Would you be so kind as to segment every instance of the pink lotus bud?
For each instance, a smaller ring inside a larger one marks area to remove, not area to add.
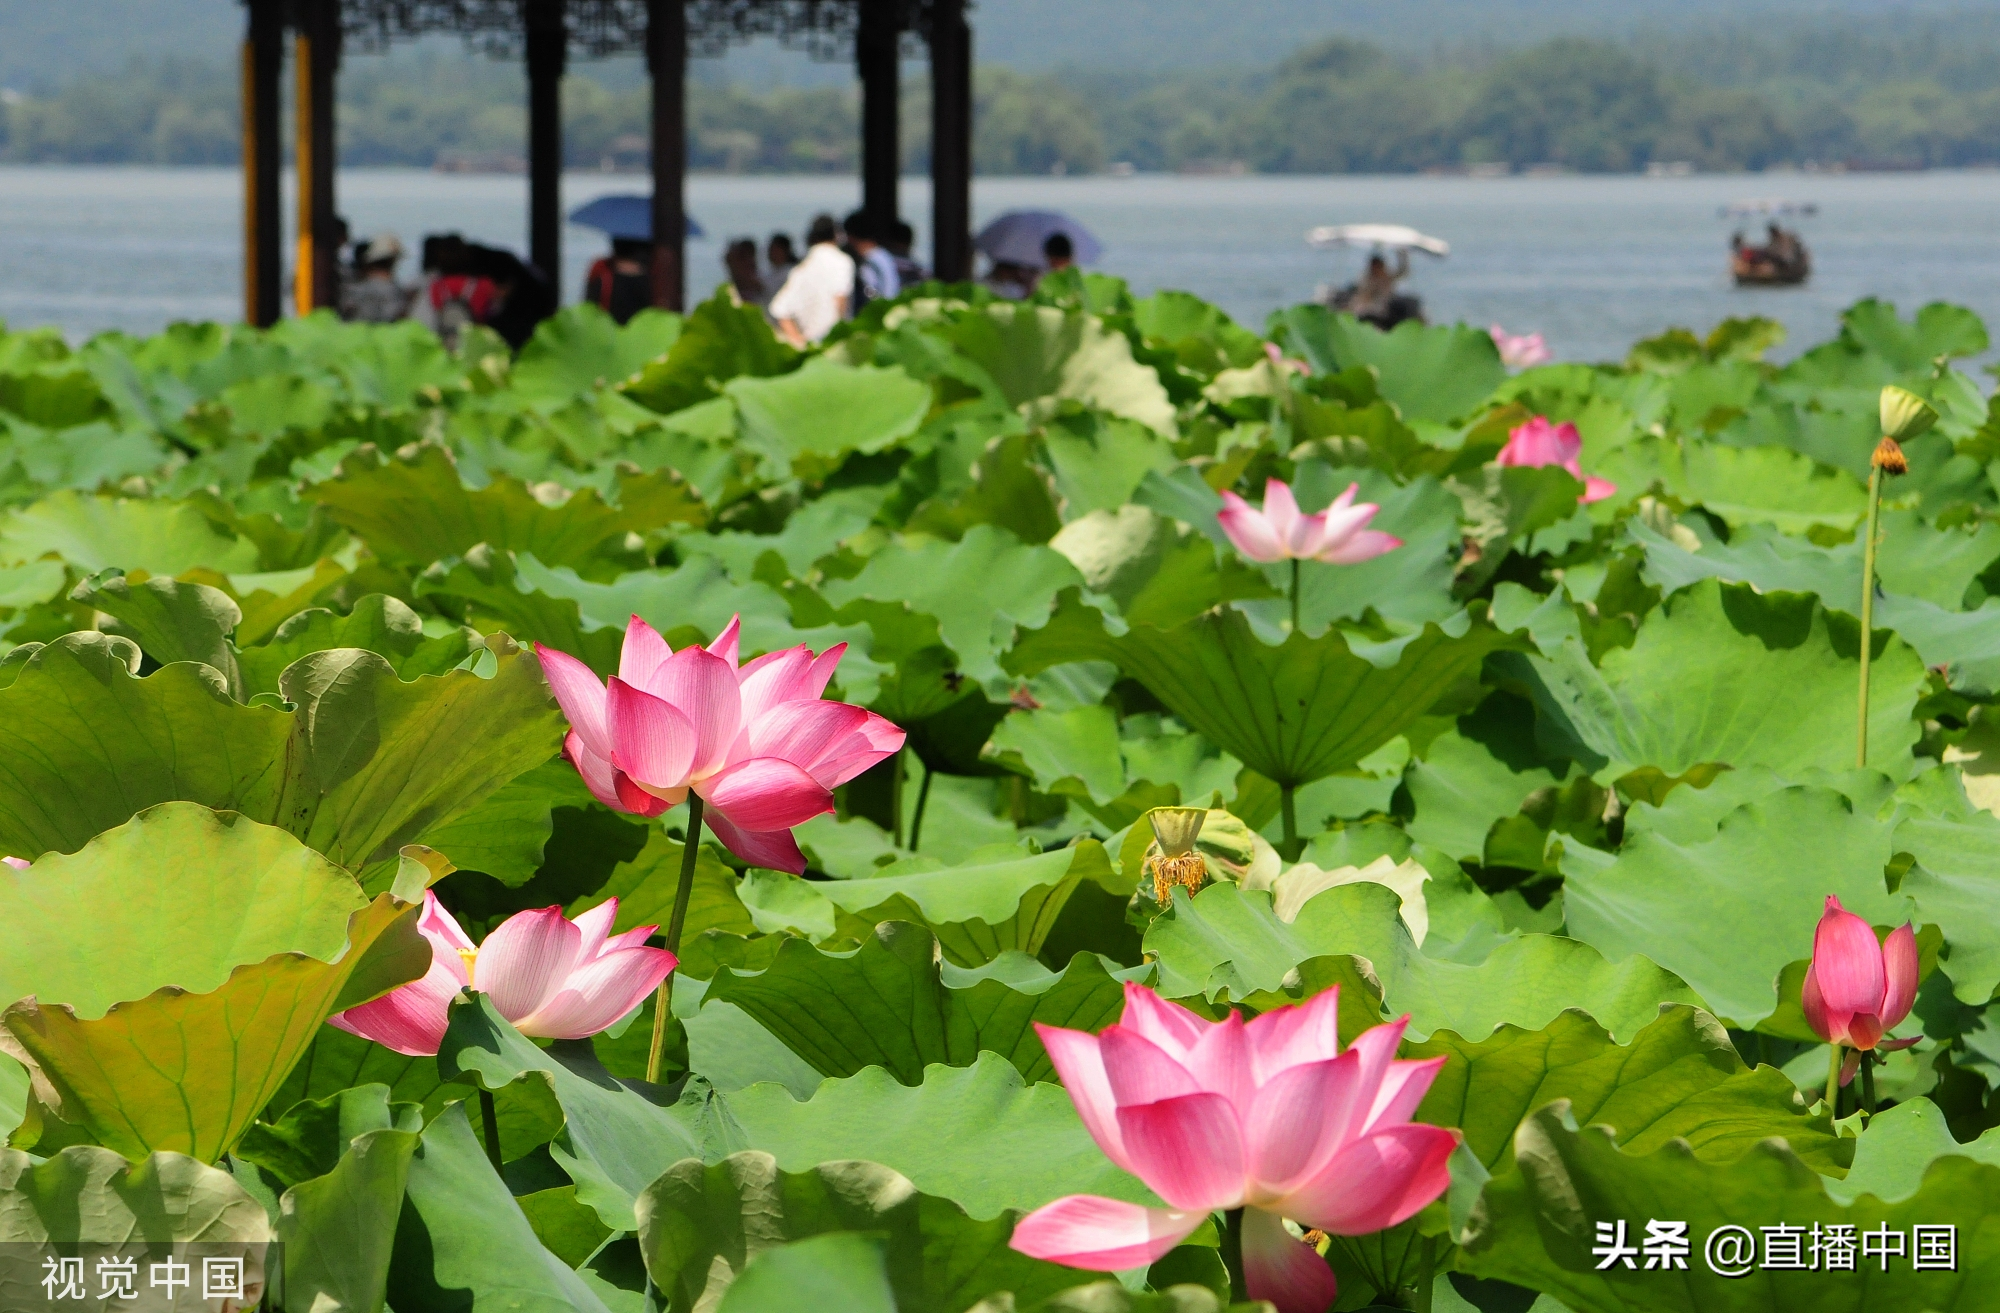
[[[1510,431],[1509,439],[1497,457],[1497,463],[1503,466],[1532,467],[1559,466],[1585,484],[1585,492],[1578,497],[1579,504],[1588,504],[1614,495],[1618,489],[1614,483],[1583,473],[1580,466],[1582,439],[1574,423],[1566,421],[1558,425],[1553,424],[1545,417],[1537,416]]]
[[[1836,896],[1829,895],[1815,935],[1813,956],[1804,981],[1801,1002],[1808,1023],[1822,1039],[1858,1050],[1884,1048],[1883,1036],[1909,1016],[1918,988],[1919,958],[1912,928],[1907,922],[1878,943],[1871,925],[1843,908]]]

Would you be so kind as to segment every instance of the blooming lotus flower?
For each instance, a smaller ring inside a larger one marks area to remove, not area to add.
[[[761,656],[738,668],[739,620],[734,618],[713,644],[674,652],[653,628],[633,615],[622,646],[619,673],[604,683],[580,660],[536,643],[545,673],[571,727],[563,750],[598,800],[619,811],[652,817],[696,794],[706,805],[704,819],[728,849],[752,864],[801,874],[806,867],[790,828],[835,809],[831,790],[902,748],[904,732],[866,709],[820,698],[846,648],[842,643],[815,657],[805,645]]]
[[[1499,324],[1490,325],[1489,331],[1504,365],[1511,369],[1521,369],[1548,363],[1552,358],[1552,354],[1540,333],[1520,335],[1510,334]]]
[[[1537,467],[1557,465],[1585,484],[1585,491],[1577,498],[1581,505],[1605,499],[1616,493],[1617,485],[1597,477],[1584,475],[1580,467],[1581,437],[1574,423],[1566,422],[1553,426],[1545,417],[1537,416],[1510,431],[1509,439],[1496,459],[1501,466]]]
[[[1245,1024],[1239,1013],[1212,1024],[1128,982],[1123,1019],[1098,1035],[1037,1024],[1036,1029],[1092,1137],[1112,1160],[1147,1183],[1169,1206],[1159,1209],[1082,1194],[1059,1199],[1020,1220],[1011,1247],[1028,1255],[1098,1272],[1135,1268],[1158,1260],[1217,1210],[1243,1208],[1242,1257],[1250,1298],[1271,1300],[1282,1313],[1323,1313],[1337,1295],[1335,1276],[1318,1254],[1284,1229],[1284,1217],[1331,1234],[1361,1235],[1401,1223],[1440,1196],[1449,1184],[1447,1162],[1459,1139],[1453,1130],[1409,1121],[1444,1060],[1394,1060],[1407,1019],[1369,1029],[1342,1053],[1337,1038],[1338,992],[1331,988],[1305,1004],[1271,1011]]]
[[[1324,511],[1310,516],[1301,513],[1289,486],[1278,479],[1267,480],[1263,509],[1255,509],[1230,490],[1221,494],[1225,508],[1217,514],[1219,524],[1239,553],[1250,560],[1262,563],[1309,559],[1338,564],[1354,564],[1374,558],[1403,545],[1398,537],[1365,528],[1380,509],[1375,503],[1353,503],[1359,484],[1352,484]]]
[[[333,1025],[410,1056],[436,1055],[446,1030],[450,1004],[463,988],[478,988],[523,1035],[575,1040],[603,1031],[631,1011],[676,967],[673,953],[644,946],[658,926],[643,926],[613,937],[608,933],[618,911],[616,897],[568,921],[558,906],[518,913],[506,920],[476,947],[432,892],[427,890],[418,928],[432,948],[433,962],[426,975],[380,998],[328,1018]]]
[[[1859,1051],[1908,1047],[1915,1040],[1883,1042],[1885,1034],[1909,1016],[1919,984],[1919,957],[1913,931],[1908,923],[1893,931],[1879,944],[1868,922],[1844,909],[1836,896],[1829,895],[1815,933],[1813,956],[1804,980],[1801,1003],[1809,1025],[1823,1040]]]

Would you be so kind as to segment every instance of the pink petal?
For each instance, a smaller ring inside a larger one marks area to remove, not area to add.
[[[1889,934],[1881,946],[1885,975],[1885,993],[1879,1016],[1884,1029],[1892,1029],[1908,1016],[1913,1006],[1919,983],[1920,961],[1912,927],[1906,923]]]
[[[1225,507],[1217,513],[1218,523],[1239,554],[1249,560],[1261,563],[1271,563],[1287,559],[1284,543],[1273,530],[1268,519],[1230,490],[1220,494]]]
[[[1267,479],[1262,511],[1265,519],[1280,542],[1289,546],[1297,537],[1298,522],[1302,517],[1292,492],[1287,484],[1277,479]]]
[[[1132,1030],[1120,1025],[1108,1028],[1098,1036],[1099,1052],[1109,1079],[1113,1099],[1120,1107],[1152,1103],[1159,1100],[1202,1092],[1202,1086],[1193,1073],[1162,1049]]]
[[[1241,1237],[1245,1281],[1250,1299],[1270,1301],[1280,1313],[1326,1313],[1338,1296],[1337,1280],[1330,1266],[1313,1248],[1290,1235],[1278,1214],[1255,1207],[1244,1210]]]
[[[1580,504],[1588,504],[1608,498],[1616,494],[1617,490],[1616,484],[1595,476],[1584,476],[1585,491],[1579,498]]]
[[[1109,1159],[1128,1172],[1133,1170],[1125,1153],[1116,1115],[1117,1106],[1102,1057],[1099,1037],[1086,1032],[1053,1027],[1038,1022],[1033,1025],[1085,1127]]]
[[[619,811],[629,810],[623,805],[616,783],[617,772],[608,759],[599,757],[590,751],[576,731],[572,730],[565,736],[563,755],[577,771],[592,794],[600,803]]]
[[[1188,1054],[1211,1024],[1190,1011],[1160,998],[1156,993],[1142,985],[1128,981],[1124,986],[1125,1009],[1117,1025],[1150,1041],[1176,1060],[1184,1062]]]
[[[438,899],[434,890],[426,889],[423,909],[418,922],[419,931],[433,946],[434,955],[454,963],[461,963],[456,953],[461,949],[471,949],[476,947],[451,914]],[[460,970],[460,983],[463,983],[462,964]]]
[[[847,748],[849,739],[857,737],[870,714],[862,708],[843,703],[820,700],[793,700],[772,707],[746,725],[749,752],[756,757],[773,757],[794,763],[830,789],[837,781],[819,769],[839,749]]]
[[[1563,464],[1577,458],[1581,450],[1581,438],[1573,423],[1567,422],[1553,426],[1545,417],[1537,416],[1512,430],[1508,441],[1497,458],[1500,465],[1534,467]]]
[[[1118,1271],[1148,1265],[1164,1256],[1208,1219],[1207,1212],[1156,1209],[1095,1196],[1073,1195],[1056,1200],[1021,1219],[1016,1225],[1009,1246],[1031,1257],[1092,1271]]]
[[[1136,1106],[1121,1104],[1117,1113],[1121,1135],[1134,1173],[1172,1207],[1201,1210],[1235,1207],[1242,1202],[1245,1185],[1245,1148],[1237,1110],[1224,1096],[1198,1092]],[[1115,1065],[1112,1069],[1114,1086],[1117,1080]]]
[[[1223,1096],[1241,1113],[1247,1113],[1256,1097],[1256,1083],[1245,1026],[1240,1013],[1232,1011],[1223,1021],[1206,1029],[1183,1064],[1194,1076],[1203,1090]]]
[[[685,799],[685,789],[672,790],[666,798],[647,792],[622,771],[614,771],[614,782],[618,809],[648,818],[656,817]]]
[[[1316,554],[1315,559],[1332,564],[1357,564],[1385,554],[1403,546],[1403,540],[1388,533],[1372,530],[1360,530],[1340,541],[1329,545]]]
[[[680,712],[693,728],[696,740],[691,771],[698,778],[720,769],[741,725],[741,701],[735,665],[701,648],[686,648],[674,654],[655,674],[653,692]]]
[[[1871,1013],[1857,1013],[1851,1017],[1847,1030],[1847,1043],[1860,1050],[1874,1050],[1882,1039],[1885,1029],[1879,1017]]]
[[[717,840],[732,853],[751,865],[801,875],[805,872],[806,862],[790,829],[760,832],[740,828],[717,811],[706,812],[705,821]]]
[[[833,747],[811,773],[831,787],[851,780],[879,762],[901,750],[906,739],[905,732],[883,717],[868,712],[866,718],[849,738]]]
[[[1356,1038],[1347,1051],[1358,1063],[1353,1099],[1349,1104],[1329,1112],[1329,1120],[1339,1119],[1338,1136],[1341,1144],[1351,1141],[1364,1133],[1385,1081],[1395,1064],[1395,1056],[1409,1019],[1406,1017],[1369,1028]]]
[[[615,921],[618,903],[618,899],[614,896],[570,919],[579,931],[580,941],[576,960],[579,966],[594,960],[605,953],[611,927]]]
[[[30,860],[11,856],[0,856],[0,862],[16,870],[28,870],[32,864]]]
[[[697,753],[698,732],[687,716],[671,703],[615,677],[609,682],[606,717],[612,745],[611,764],[641,785],[656,791],[685,787]]]
[[[731,620],[719,634],[715,640],[707,646],[706,650],[726,661],[733,670],[739,664],[740,614],[732,616]]]
[[[1382,1078],[1373,1103],[1356,1134],[1364,1134],[1409,1121],[1432,1085],[1445,1060],[1441,1057],[1420,1061],[1394,1061]]]
[[[1360,1068],[1359,1058],[1351,1054],[1290,1067],[1258,1088],[1244,1121],[1248,1152],[1248,1172],[1261,1192],[1282,1196],[1316,1173],[1342,1145],[1342,1130],[1351,1118],[1333,1112],[1347,1109],[1355,1102]]]
[[[560,989],[576,962],[582,937],[577,927],[563,917],[560,906],[521,912],[508,918],[490,934],[480,948],[473,973],[472,986],[490,997],[496,1009],[511,1021],[531,1015]]]
[[[1449,1183],[1448,1161],[1458,1142],[1454,1131],[1425,1124],[1407,1124],[1379,1130],[1350,1144],[1331,1159],[1315,1177],[1274,1206],[1307,1225],[1338,1235],[1365,1235],[1405,1221],[1444,1193]]]
[[[660,930],[659,924],[639,926],[620,934],[608,937],[599,955],[603,955],[628,948],[645,946],[647,941]]]
[[[1247,1029],[1257,1082],[1266,1082],[1292,1066],[1330,1059],[1338,1054],[1339,991],[1337,986],[1324,991],[1302,1004],[1273,1010],[1251,1021]]]
[[[437,957],[426,975],[370,1002],[328,1017],[329,1024],[408,1056],[432,1056],[437,1053],[447,1029],[449,1005],[464,986],[462,971],[454,973]]]
[[[661,949],[634,947],[605,954],[571,971],[555,994],[540,1007],[515,1023],[524,1035],[556,1039],[580,1039],[602,1031],[633,1010],[662,982],[678,963],[673,954]]]
[[[804,645],[756,658],[739,671],[744,722],[749,723],[783,702],[816,700],[820,698],[845,652],[847,644],[841,643],[815,658]]]
[[[1857,1014],[1880,1015],[1887,985],[1882,950],[1869,923],[1844,909],[1836,896],[1829,895],[1815,933],[1812,968],[1830,1020],[1836,1029],[1841,1028],[1844,1015]]]
[[[697,791],[711,807],[745,830],[762,831],[786,830],[835,809],[832,793],[798,765],[773,757],[758,757],[730,766],[698,786]]]
[[[1813,965],[1809,963],[1803,982],[1801,1004],[1808,1025],[1820,1038],[1829,1042],[1838,1042],[1823,998],[1818,987]]]
[[[606,694],[605,686],[583,661],[536,642],[535,648],[546,678],[569,724],[593,755],[608,761],[612,754],[604,713]]]
[[[618,677],[635,688],[648,689],[655,671],[671,656],[671,648],[651,626],[635,614],[630,616],[621,651]]]

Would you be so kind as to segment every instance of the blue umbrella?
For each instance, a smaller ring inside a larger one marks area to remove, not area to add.
[[[1071,239],[1076,263],[1092,264],[1103,255],[1102,245],[1088,230],[1067,215],[1049,211],[1010,211],[993,220],[977,236],[974,246],[994,261],[1038,268],[1045,266],[1044,245],[1050,236],[1060,233]]]
[[[599,197],[571,213],[569,219],[571,223],[600,230],[615,239],[652,241],[652,201],[650,197],[634,194],[614,194]],[[697,238],[706,235],[690,215],[687,219],[687,236]]]

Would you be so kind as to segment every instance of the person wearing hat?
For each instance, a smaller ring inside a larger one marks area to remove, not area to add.
[[[402,319],[408,314],[411,294],[396,281],[396,267],[403,254],[402,243],[393,233],[383,233],[368,239],[356,253],[356,276],[342,288],[340,308],[342,319],[356,322],[387,323]]]

